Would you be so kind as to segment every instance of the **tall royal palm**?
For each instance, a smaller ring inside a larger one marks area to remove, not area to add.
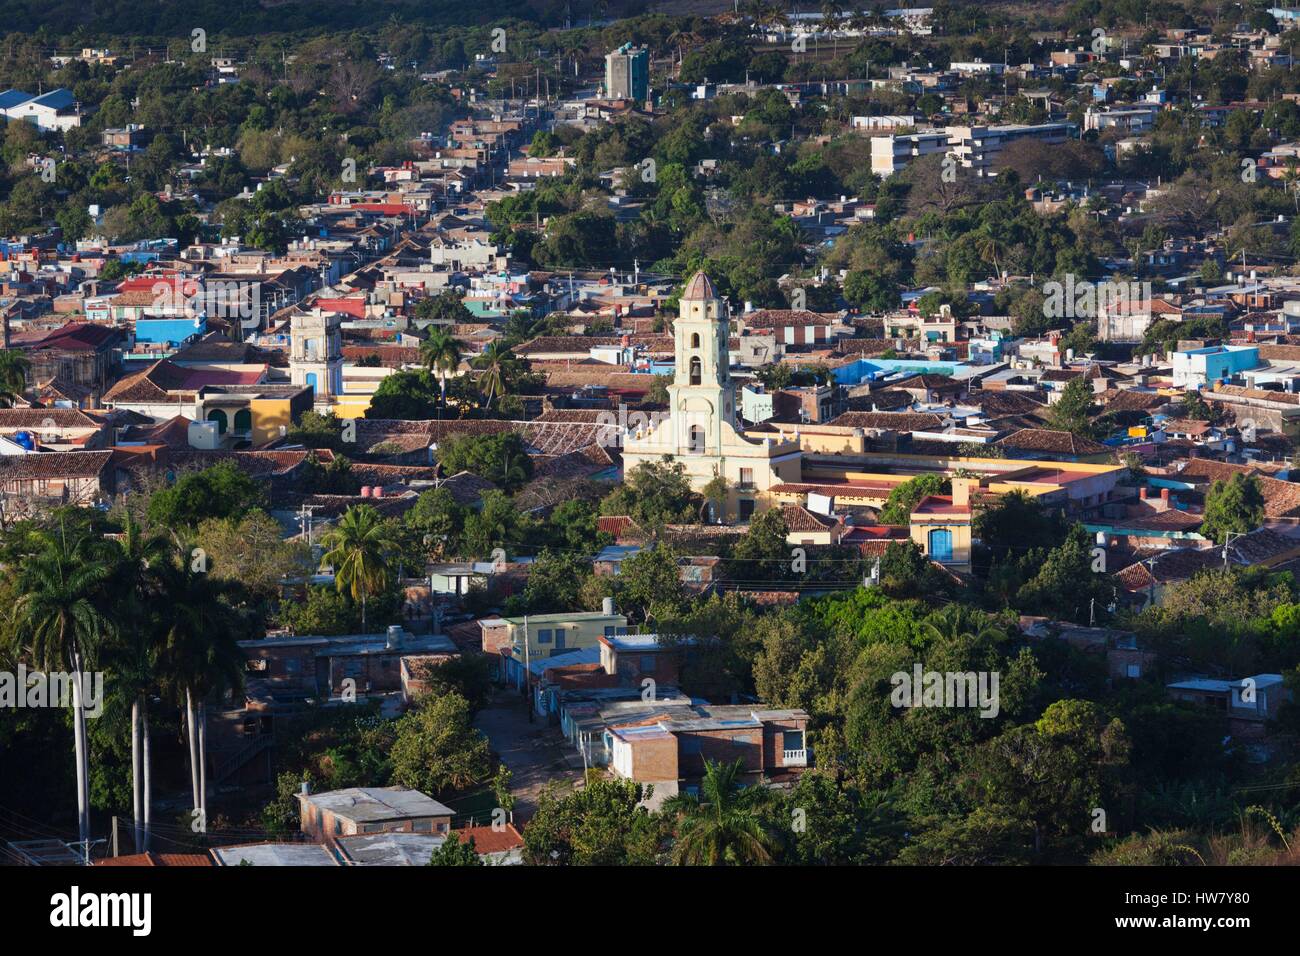
[[[133,832],[137,853],[150,850],[151,808],[151,772],[148,697],[156,682],[159,652],[164,638],[162,631],[168,598],[165,589],[165,571],[173,560],[173,549],[168,538],[156,533],[145,533],[128,511],[119,545],[114,573],[115,613],[122,626],[111,650],[117,687],[130,701],[133,805]]]
[[[30,368],[30,362],[21,351],[14,349],[0,350],[0,407],[12,407],[25,391],[27,384],[26,376]]]
[[[113,569],[103,556],[102,541],[88,534],[68,533],[63,526],[40,535],[37,549],[16,568],[19,595],[12,610],[12,637],[20,651],[36,667],[50,673],[65,671],[71,675],[79,835],[84,847],[90,838],[88,754],[83,677],[95,664],[102,642],[114,632],[113,622],[105,612],[107,586]]]
[[[447,378],[458,369],[462,358],[459,343],[446,329],[439,327],[430,327],[428,336],[421,345],[421,357],[424,364],[439,380],[441,393],[441,403],[445,408],[446,398]]]
[[[389,530],[379,512],[368,504],[350,507],[340,519],[334,530],[324,535],[323,544],[328,549],[322,557],[322,563],[330,565],[334,570],[336,586],[340,592],[347,591],[353,599],[361,603],[363,633],[367,627],[366,611],[368,598],[383,591],[388,582],[387,555],[394,546]]]
[[[479,389],[485,392],[485,407],[490,407],[493,399],[506,393],[523,369],[521,361],[510,349],[495,342],[488,345],[472,363],[478,371]]]
[[[761,787],[743,788],[740,782],[742,761],[727,764],[706,761],[699,797],[684,795],[670,798],[664,809],[680,814],[674,850],[676,862],[683,865],[750,865],[771,863],[774,840],[758,813],[757,804],[763,795]]]
[[[206,703],[210,696],[242,688],[245,658],[237,643],[244,626],[240,615],[225,599],[235,586],[213,577],[183,558],[188,550],[183,550],[181,561],[171,564],[165,571],[164,646],[161,663],[166,680],[176,699],[184,702],[190,758],[193,807],[200,822],[206,827]]]

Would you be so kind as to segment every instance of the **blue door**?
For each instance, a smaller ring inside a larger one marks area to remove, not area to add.
[[[945,529],[936,529],[929,532],[929,557],[935,561],[943,562],[952,560],[952,532]]]
[[[314,392],[317,388],[317,377],[315,373],[308,373],[306,376],[306,384],[312,388]]]

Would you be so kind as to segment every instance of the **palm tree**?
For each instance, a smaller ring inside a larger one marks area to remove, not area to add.
[[[995,271],[1000,278],[1002,274],[999,261],[1001,256],[1005,251],[1005,246],[999,239],[990,232],[985,231],[979,234],[976,239],[976,250],[980,257],[994,265]]]
[[[67,670],[71,673],[79,836],[84,846],[90,838],[88,768],[88,755],[82,675],[95,662],[102,641],[114,632],[113,622],[104,612],[106,587],[112,569],[102,556],[102,542],[87,533],[70,538],[62,524],[57,533],[41,533],[39,548],[17,567],[19,597],[12,610],[13,636],[19,654],[25,650],[33,665],[50,673]]]
[[[324,536],[323,543],[328,550],[322,557],[322,563],[331,565],[334,569],[336,586],[339,591],[348,590],[352,598],[361,602],[362,612],[362,631],[366,631],[366,604],[368,596],[381,592],[388,582],[388,568],[385,554],[394,546],[389,529],[376,509],[368,505],[350,507],[339,521],[335,529]]]
[[[995,626],[981,613],[961,605],[950,605],[943,610],[933,615],[922,627],[923,634],[929,641],[951,643],[957,642],[982,643],[988,641],[998,641],[1005,638],[1005,634]]]
[[[429,330],[429,334],[421,346],[421,356],[425,365],[439,380],[441,392],[441,405],[446,406],[446,389],[447,377],[458,369],[462,358],[458,341],[443,328],[434,327]]]
[[[158,572],[167,566],[173,555],[169,540],[160,534],[145,534],[128,510],[125,521],[125,532],[120,540],[115,577],[119,585],[115,590],[119,597],[118,617],[126,626],[115,648],[115,672],[118,683],[131,701],[131,731],[134,841],[138,853],[150,850],[151,809],[151,770],[148,713],[148,695],[154,684],[160,639],[159,616],[150,612],[150,607],[162,607],[167,598],[160,585],[162,579]]]
[[[1300,167],[1295,156],[1287,158],[1285,167],[1282,176],[1286,190],[1292,192],[1297,212],[1300,212]]]
[[[27,386],[27,374],[30,368],[30,362],[23,352],[13,349],[0,350],[0,407],[11,407],[23,394]]]
[[[181,549],[182,559],[161,570],[166,597],[163,613],[165,642],[161,661],[163,674],[175,697],[184,699],[190,759],[193,806],[202,825],[206,827],[206,701],[210,696],[242,688],[245,658],[237,643],[244,624],[239,614],[224,598],[236,588],[231,583],[214,578],[183,559],[189,549]]]
[[[743,761],[728,764],[706,761],[700,796],[678,795],[665,802],[665,809],[680,815],[674,851],[676,862],[682,865],[750,865],[771,863],[775,840],[759,816],[756,805],[765,795],[760,787],[744,788],[739,781]]]
[[[510,349],[496,342],[489,344],[472,364],[479,370],[479,386],[486,391],[485,408],[490,407],[493,398],[506,392],[520,373],[524,370],[521,362]]]

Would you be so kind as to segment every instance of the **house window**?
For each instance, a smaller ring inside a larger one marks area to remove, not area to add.
[[[700,337],[698,333],[693,333],[691,337],[691,347],[698,349],[700,346]]]
[[[802,731],[786,731],[782,733],[783,741],[783,749],[787,751],[800,751],[804,749],[804,736]]]
[[[742,521],[748,519],[754,514],[755,508],[755,501],[752,499],[740,499],[738,503],[738,511],[739,517]]]
[[[412,824],[412,828],[413,832],[432,832],[432,821],[427,819],[424,820],[415,820]]]
[[[1126,667],[1126,676],[1129,678],[1139,678],[1141,675],[1141,670],[1139,665],[1135,664],[1128,664]]]
[[[754,474],[752,468],[740,468],[740,484],[745,487],[752,487],[754,483]]]
[[[537,632],[537,640],[539,644],[550,644],[552,641],[552,631],[549,629],[542,629]]]
[[[705,448],[705,442],[704,431],[702,427],[698,425],[692,425],[689,430],[689,449],[691,453],[702,453]]]

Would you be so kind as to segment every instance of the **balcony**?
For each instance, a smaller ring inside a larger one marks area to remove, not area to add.
[[[798,750],[783,750],[783,766],[790,767],[807,767],[807,749],[800,749]]]

